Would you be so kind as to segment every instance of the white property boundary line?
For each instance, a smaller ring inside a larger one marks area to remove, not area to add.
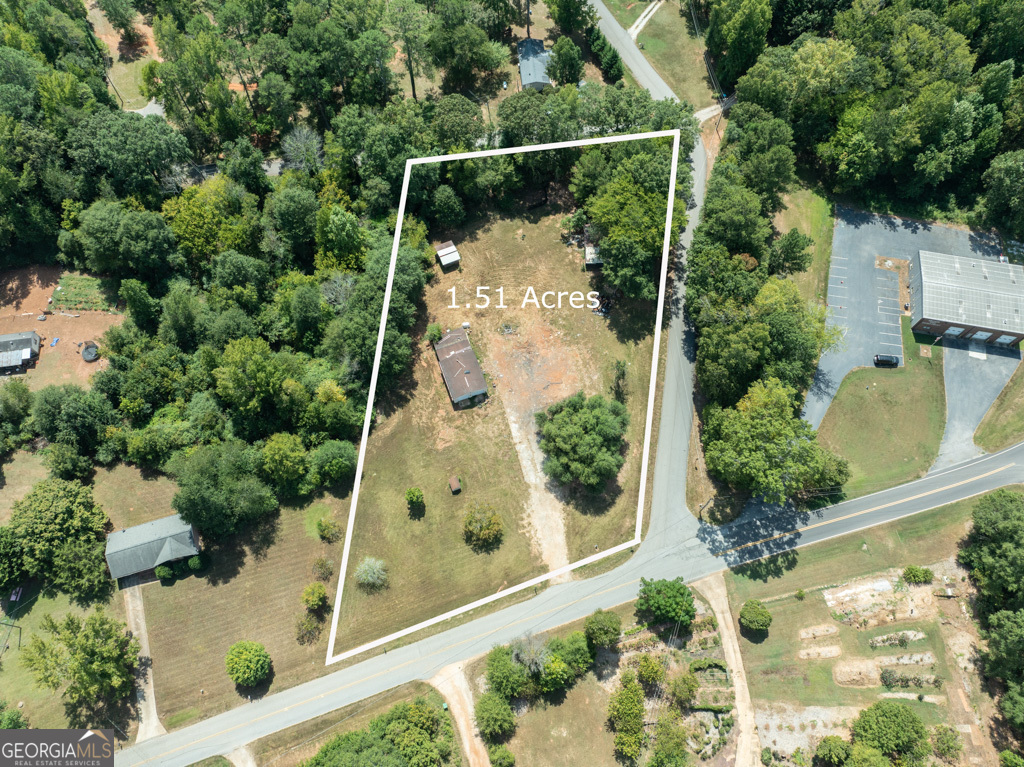
[[[374,360],[356,470],[356,475],[347,526],[327,653],[326,666],[394,641],[479,607],[532,587],[556,577],[624,550],[640,542],[649,466],[650,441],[655,399],[661,335],[666,291],[672,220],[673,216],[680,142],[680,129],[667,130],[578,140],[408,159],[406,163]],[[638,504],[634,536],[631,540],[440,615],[338,654],[334,654],[344,585],[350,553],[362,476],[385,333],[411,173],[413,166],[467,159],[525,153],[667,137],[673,137],[673,145],[659,290],[655,322],[654,350],[645,427]]]

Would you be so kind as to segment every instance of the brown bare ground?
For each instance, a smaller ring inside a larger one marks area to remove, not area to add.
[[[447,702],[458,732],[464,754],[468,760],[470,767],[489,767],[490,761],[485,743],[475,725],[473,710],[473,695],[466,673],[466,665],[471,661],[462,661],[443,668],[429,681],[444,697]]]
[[[804,660],[810,660],[834,658],[840,657],[842,653],[842,648],[838,645],[826,645],[824,646],[812,647],[801,649],[798,654],[798,658]]]
[[[848,687],[877,687],[880,683],[879,669],[873,659],[851,659],[837,662],[832,669],[833,679],[837,685]]]
[[[713,166],[719,153],[728,121],[724,116],[719,122],[719,114],[703,123],[701,127],[701,136],[707,155],[707,166],[706,175],[709,180]]]
[[[813,640],[825,636],[836,634],[839,630],[835,625],[827,624],[823,624],[801,629],[799,632],[799,638],[802,640]]]
[[[57,286],[61,272],[56,266],[33,266],[0,273],[0,335],[34,330],[42,337],[40,356],[35,367],[26,373],[26,382],[35,391],[48,385],[69,383],[87,385],[91,375],[107,366],[105,359],[90,364],[81,358],[78,345],[88,340],[98,340],[107,329],[123,321],[123,316],[99,311],[75,311],[66,313],[74,316],[64,316],[49,303]],[[51,312],[42,323],[36,318],[45,312]],[[60,339],[55,348],[49,345],[55,337]]]

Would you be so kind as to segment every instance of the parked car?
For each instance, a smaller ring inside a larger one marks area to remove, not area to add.
[[[899,366],[899,357],[894,355],[884,354],[878,354],[874,356],[874,364],[876,367],[891,368],[895,368]]]

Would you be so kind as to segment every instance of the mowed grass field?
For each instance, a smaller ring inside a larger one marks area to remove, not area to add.
[[[419,697],[424,697],[439,706],[444,700],[430,685],[422,682],[412,682],[335,710],[328,714],[311,719],[253,742],[249,747],[257,764],[278,767],[295,767],[313,756],[326,743],[339,735],[366,728],[372,719],[385,713],[398,703],[412,701]],[[456,749],[460,751],[460,741],[456,732],[455,743]],[[467,764],[463,756],[461,762]],[[455,763],[461,760],[457,757]]]
[[[619,763],[614,755],[614,734],[607,725],[609,693],[598,681],[593,671],[588,671],[566,694],[563,700],[556,705],[541,700],[516,719],[516,730],[508,745],[516,759],[516,763],[536,767],[562,767],[566,765],[586,765],[590,767],[616,767]]]
[[[627,30],[648,7],[649,3],[644,1],[630,0],[605,0],[605,4],[614,17]]]
[[[895,369],[858,368],[845,377],[818,430],[820,443],[849,461],[851,478],[843,488],[848,498],[888,488],[924,475],[936,459],[944,428],[946,412],[941,345],[932,345],[932,338],[918,340],[910,329],[909,318],[904,316],[901,322],[905,366]],[[922,348],[931,353],[930,357],[922,356]]]
[[[20,450],[8,456],[0,466],[0,525],[6,524],[10,518],[14,503],[25,497],[36,483],[47,477],[49,473],[43,462],[42,453]]]
[[[630,539],[635,524],[643,434],[653,347],[653,308],[648,305],[616,305],[611,321],[565,303],[561,310],[521,308],[526,289],[587,292],[595,289],[594,274],[582,271],[582,253],[561,243],[559,223],[567,211],[544,208],[528,211],[480,218],[439,239],[455,238],[463,258],[461,270],[437,275],[426,289],[427,320],[451,329],[470,321],[470,337],[489,381],[489,396],[484,404],[458,410],[452,408],[432,347],[421,337],[409,399],[378,402],[378,410],[383,413],[368,443],[350,563],[340,615],[338,650],[353,647],[520,583],[547,570],[530,536],[526,505],[529,493],[505,409],[523,405],[518,397],[535,392],[543,401],[548,385],[608,396],[615,359],[626,360],[629,411],[628,454],[617,492],[596,502],[574,498],[566,505],[565,524],[569,562]],[[503,518],[505,534],[499,549],[478,554],[463,542],[463,517],[471,505],[479,503],[492,505]],[[557,379],[540,383],[535,375],[510,361],[508,349],[521,343],[539,349],[537,358],[557,361]],[[366,555],[383,559],[389,570],[388,588],[367,593],[354,582],[353,570]],[[427,509],[421,519],[410,515],[403,495],[409,486],[423,489]],[[476,287],[489,286],[491,303],[486,309],[465,308],[466,303],[478,304]],[[453,475],[461,479],[462,493],[451,495],[447,481]],[[534,409],[517,415],[531,433]],[[501,286],[506,309],[497,308]],[[454,286],[458,308],[450,309]],[[503,324],[512,329],[507,337],[499,331]]]
[[[811,249],[812,260],[807,270],[790,275],[788,279],[796,284],[804,300],[820,304],[826,303],[834,224],[834,213],[832,203],[813,190],[802,187],[783,197],[784,208],[774,217],[774,225],[783,234],[794,228],[813,239],[814,243]]]
[[[1008,382],[986,414],[974,435],[974,442],[987,452],[997,452],[1021,441],[1024,437],[1024,366],[1018,366]]]
[[[67,728],[69,724],[60,694],[37,685],[33,674],[21,663],[21,652],[35,635],[48,640],[49,635],[41,632],[41,623],[48,613],[58,621],[69,613],[85,617],[101,606],[108,615],[122,621],[126,620],[122,594],[115,591],[106,603],[85,608],[72,604],[66,595],[40,592],[40,583],[34,581],[24,584],[22,599],[13,605],[5,601],[9,594],[3,594],[3,619],[20,627],[21,649],[18,630],[9,631],[6,626],[0,627],[0,642],[6,640],[9,649],[0,654],[0,699],[6,700],[11,708],[24,701],[23,713],[28,717],[31,728]],[[96,722],[96,727],[104,723]]]
[[[789,703],[800,706],[865,706],[877,700],[884,688],[856,688],[835,684],[831,670],[838,660],[932,651],[936,659],[934,666],[907,666],[905,673],[934,673],[949,682],[950,672],[939,625],[942,616],[884,624],[862,631],[834,620],[821,592],[830,586],[895,568],[933,563],[956,553],[958,541],[966,534],[976,499],[968,499],[888,524],[850,534],[733,569],[725,576],[734,612],[750,598],[766,600],[774,621],[765,641],[754,642],[741,635],[740,641],[751,695],[756,701]],[[872,649],[868,641],[873,637],[905,630],[921,630],[927,637],[910,643],[906,649],[894,647]],[[801,648],[825,644],[839,644],[843,651],[840,659],[803,660],[796,657]],[[930,725],[945,720],[945,708],[915,700],[904,700]],[[823,624],[836,626],[839,632],[816,642],[801,641],[798,630]],[[945,694],[928,686],[926,694]],[[797,590],[805,591],[804,600],[796,599]]]
[[[93,482],[93,493],[95,501],[105,510],[115,529],[130,527],[172,515],[176,513],[170,503],[178,488],[174,480],[165,475],[153,473],[144,473],[137,467],[125,464],[117,464],[111,467],[97,467]]]
[[[704,39],[693,33],[689,12],[674,3],[665,3],[649,20],[637,36],[637,41],[646,57],[679,98],[688,102],[697,110],[714,104],[714,97],[703,56],[705,50]],[[633,7],[642,11],[647,3],[638,3]]]
[[[264,643],[273,661],[273,679],[266,689],[273,692],[324,674],[329,618],[319,641],[306,647],[296,642],[296,623],[304,611],[300,601],[302,589],[314,580],[311,569],[315,559],[321,555],[333,561],[336,574],[341,558],[341,542],[327,545],[308,531],[307,519],[309,506],[316,504],[316,513],[329,515],[344,528],[349,504],[347,498],[328,494],[304,506],[282,507],[276,517],[225,551],[207,547],[208,566],[199,574],[165,585],[159,582],[142,586],[159,712],[165,727],[173,729],[231,708],[245,701],[225,673],[224,658],[229,647],[240,639]],[[326,583],[329,598],[333,602],[337,574]]]

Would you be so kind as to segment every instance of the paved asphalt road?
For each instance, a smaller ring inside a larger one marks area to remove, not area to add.
[[[1022,353],[1017,349],[999,349],[979,343],[943,340],[943,358],[947,416],[945,430],[938,456],[931,471],[938,471],[983,453],[974,443],[974,434],[984,416],[1020,363]]]
[[[225,754],[254,740],[413,680],[430,678],[447,665],[488,651],[494,644],[507,642],[527,632],[540,632],[635,598],[640,577],[698,579],[729,566],[770,554],[780,555],[765,562],[767,567],[791,567],[799,555],[791,549],[887,521],[1012,483],[1024,481],[1024,444],[894,489],[805,515],[770,509],[745,515],[739,522],[721,528],[700,524],[685,507],[685,475],[692,407],[691,388],[693,376],[692,335],[687,331],[682,314],[680,285],[671,305],[664,403],[659,431],[649,532],[629,562],[595,578],[552,586],[534,598],[362,662],[119,752],[114,761],[119,766],[135,765],[184,766],[214,755]],[[688,247],[703,199],[706,156],[699,140],[690,158],[694,168],[694,202],[682,244]],[[642,85],[651,87],[641,67],[628,60],[621,27],[618,35],[607,27],[611,17],[599,0],[595,0],[605,34],[615,44]]]
[[[614,18],[612,14],[601,0],[590,0],[599,17],[598,26],[604,35],[618,51],[624,63],[633,75],[639,85],[647,89],[656,100],[672,99],[678,100],[676,95],[660,76],[642,53],[628,33]]]

